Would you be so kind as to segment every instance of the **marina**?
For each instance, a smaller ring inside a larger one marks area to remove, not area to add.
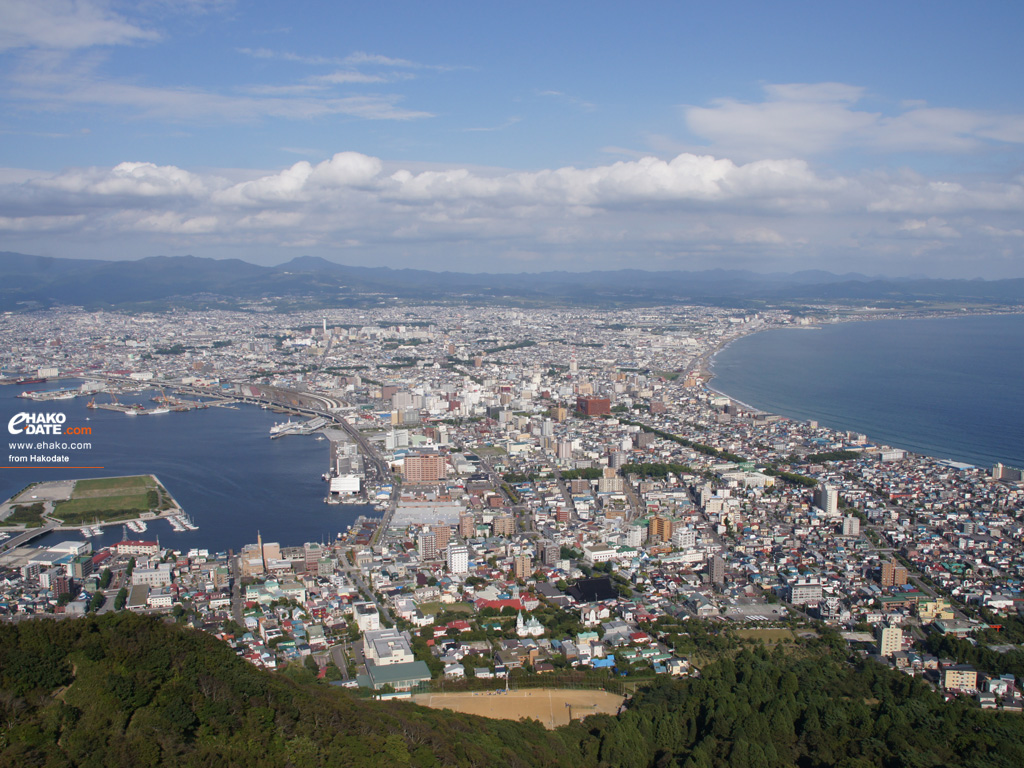
[[[161,418],[126,419],[115,409],[86,407],[93,397],[108,404],[108,394],[86,396],[37,406],[66,412],[69,423],[88,423],[92,428],[91,449],[72,456],[78,464],[114,467],[125,474],[157,474],[174,497],[175,507],[160,517],[147,518],[147,537],[159,536],[161,541],[178,548],[201,547],[218,551],[238,548],[258,528],[266,538],[283,541],[332,539],[359,515],[380,515],[367,502],[326,506],[324,483],[320,478],[329,459],[327,444],[305,434],[286,440],[266,440],[270,428],[282,419],[271,409],[225,401],[230,407],[196,407]],[[19,468],[0,473],[0,502],[41,479],[37,470]],[[115,395],[122,406],[140,405],[132,411],[168,405],[151,399],[156,390],[151,386],[148,395],[137,390]],[[100,531],[87,538],[96,548],[121,541],[124,521],[100,526]],[[60,531],[42,532],[33,543],[43,546],[68,539],[69,530],[79,537],[81,528],[93,524],[91,520]],[[0,400],[12,411],[20,410],[15,387],[0,388]],[[105,477],[113,473],[108,469],[69,470],[68,477]],[[188,510],[187,518],[175,519],[181,509]],[[183,392],[178,399],[193,398],[195,393]],[[154,526],[154,520],[168,520],[167,525]],[[68,388],[73,380],[63,380],[59,386]]]

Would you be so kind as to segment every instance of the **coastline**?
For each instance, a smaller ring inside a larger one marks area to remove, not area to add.
[[[1006,449],[979,444],[976,450],[969,450],[959,453],[955,447],[930,443],[935,442],[930,435],[909,429],[903,439],[892,433],[880,439],[870,425],[849,423],[846,416],[835,414],[818,415],[814,412],[823,406],[819,404],[798,408],[799,416],[784,407],[769,409],[755,407],[731,394],[717,381],[714,366],[717,356],[734,342],[765,330],[810,329],[821,329],[831,325],[837,326],[853,322],[872,320],[937,320],[1000,316],[1023,316],[1024,312],[1016,310],[1001,312],[977,312],[953,314],[946,312],[880,317],[859,317],[839,318],[809,326],[776,326],[756,328],[732,337],[719,343],[698,358],[691,370],[702,379],[700,383],[705,391],[728,399],[747,412],[757,415],[771,414],[795,422],[815,421],[838,433],[850,431],[866,435],[870,444],[897,448],[913,456],[958,464],[966,464],[983,468],[996,461],[1014,466],[1021,461],[1017,456],[1001,455]],[[891,427],[889,432],[898,431],[900,427]],[[868,408],[864,413],[873,412]]]

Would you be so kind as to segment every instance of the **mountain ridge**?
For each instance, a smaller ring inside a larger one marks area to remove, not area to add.
[[[813,269],[790,273],[714,269],[697,271],[628,269],[582,272],[551,271],[536,273],[468,273],[344,265],[316,256],[300,256],[275,266],[256,265],[241,259],[217,259],[193,256],[154,256],[133,260],[83,260],[0,252],[0,309],[11,311],[73,304],[89,308],[125,308],[205,302],[231,305],[258,300],[282,307],[298,303],[343,306],[372,305],[391,299],[432,302],[467,303],[498,300],[522,305],[636,306],[681,303],[726,304],[739,307],[820,300],[839,302],[973,302],[1003,304],[1024,304],[1024,279],[982,280],[923,278],[894,278],[848,273],[840,275]]]

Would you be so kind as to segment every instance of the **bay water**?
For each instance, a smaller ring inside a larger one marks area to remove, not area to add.
[[[5,425],[18,412],[64,413],[67,427],[91,427],[91,436],[22,438],[6,434],[8,454],[0,464],[10,466],[10,455],[27,453],[9,450],[13,442],[54,440],[88,442],[92,447],[65,451],[40,451],[43,455],[67,454],[73,467],[103,467],[99,469],[30,469],[26,468],[0,469],[0,502],[36,481],[155,474],[194,522],[199,530],[175,534],[167,521],[152,521],[144,534],[127,533],[131,539],[159,540],[162,545],[184,550],[195,547],[214,551],[239,550],[243,544],[256,542],[258,530],[264,541],[276,541],[285,546],[333,539],[360,515],[379,516],[370,505],[326,505],[328,485],[321,477],[329,468],[329,441],[309,436],[286,436],[272,441],[268,433],[273,424],[290,418],[252,405],[238,405],[236,409],[214,407],[186,412],[130,416],[114,411],[87,408],[88,398],[39,402],[16,397],[23,391],[68,388],[80,385],[80,380],[41,384],[0,386],[0,424]],[[122,539],[122,526],[106,527],[102,535],[91,539],[95,549]],[[38,546],[81,537],[78,531],[53,532],[32,542]],[[143,395],[120,398],[124,403],[138,402],[153,408],[151,390]],[[108,395],[99,395],[98,402],[109,402]]]
[[[754,408],[800,420],[815,420],[828,427],[866,434],[870,440],[930,456],[989,467],[997,462],[1024,468],[1024,315],[982,315],[950,318],[885,320],[839,323],[812,329],[775,329],[740,338],[714,356],[712,388]]]

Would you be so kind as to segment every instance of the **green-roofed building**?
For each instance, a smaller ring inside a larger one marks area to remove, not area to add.
[[[394,690],[399,691],[410,690],[430,681],[431,673],[426,663],[420,659],[412,662],[379,666],[367,663],[367,676],[360,675],[360,684],[375,690],[380,690],[386,685],[391,685]]]

